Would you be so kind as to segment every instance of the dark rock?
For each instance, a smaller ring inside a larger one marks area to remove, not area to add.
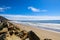
[[[28,36],[29,40],[40,40],[40,39],[33,31],[29,31],[31,32],[28,32]]]
[[[5,40],[6,36],[6,33],[2,33],[0,36],[0,40]]]
[[[6,17],[0,16],[0,22],[7,21],[9,20],[5,18]]]

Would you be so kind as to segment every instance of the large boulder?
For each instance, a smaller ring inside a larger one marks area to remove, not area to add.
[[[29,40],[40,40],[40,39],[33,31],[29,31],[31,32],[28,32],[28,36]]]

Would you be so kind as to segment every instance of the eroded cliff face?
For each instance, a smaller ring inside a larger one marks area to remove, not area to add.
[[[26,30],[19,28],[13,24],[9,22],[8,21],[6,18],[0,16],[0,40],[40,40],[36,35],[35,33],[31,31],[29,32],[26,31]],[[2,22],[2,20],[3,20],[3,21]]]

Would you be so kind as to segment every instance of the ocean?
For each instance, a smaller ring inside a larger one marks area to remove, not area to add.
[[[60,32],[60,20],[15,20],[11,22],[20,23],[21,24],[30,26],[35,27],[40,29],[45,30],[56,32]]]

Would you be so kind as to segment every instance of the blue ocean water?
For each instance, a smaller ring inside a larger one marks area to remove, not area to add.
[[[27,22],[39,23],[56,23],[60,24],[60,20],[18,20],[16,21]]]

